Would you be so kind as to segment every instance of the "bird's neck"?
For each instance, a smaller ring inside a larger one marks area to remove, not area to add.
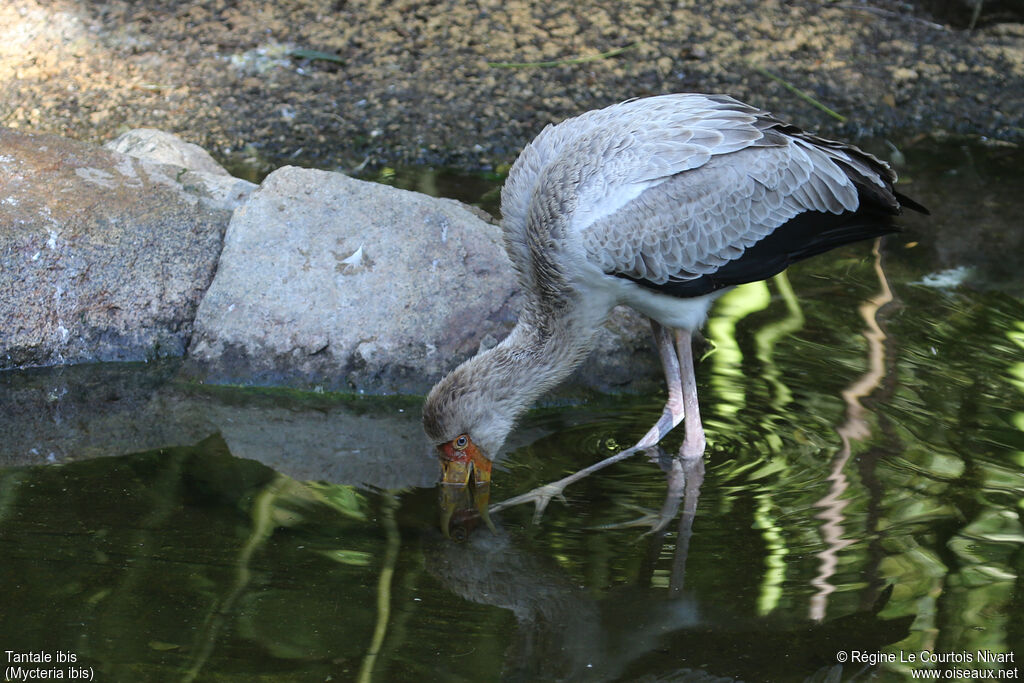
[[[513,413],[513,420],[528,409],[544,392],[561,382],[585,359],[592,347],[597,330],[607,315],[608,308],[571,298],[552,303],[535,301],[528,301],[516,326],[503,341],[484,354],[490,367],[491,391],[509,403],[505,406]]]

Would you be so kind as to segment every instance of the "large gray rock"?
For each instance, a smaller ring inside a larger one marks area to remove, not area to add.
[[[341,391],[422,392],[456,359],[476,351],[482,340],[503,338],[513,321],[515,282],[501,243],[499,230],[459,203],[352,179],[336,173],[287,167],[272,173],[232,218],[215,280],[200,305],[190,352],[190,372],[206,382],[276,384]]]
[[[198,172],[230,177],[229,173],[213,159],[207,151],[195,144],[186,142],[174,134],[155,129],[141,128],[130,130],[104,145],[107,149],[156,162],[177,166]]]
[[[501,340],[513,325],[518,307],[517,283],[502,244],[500,229],[463,204],[349,178],[335,173],[287,167],[272,173],[231,220],[216,277],[199,309],[187,367],[188,374],[199,381],[236,384],[286,385],[306,389],[385,393],[423,393],[446,372],[484,345]],[[658,375],[645,324],[635,314],[618,310],[598,341],[598,351],[576,377],[576,384],[603,390],[644,387]]]
[[[183,187],[198,195],[207,206],[233,211],[256,188],[255,184],[232,176],[201,147],[185,141],[173,134],[158,130],[141,128],[130,130],[104,145],[107,149],[148,161],[176,167],[175,180]]]
[[[206,192],[201,177],[182,168],[154,163],[67,139],[0,129],[0,362],[0,369],[83,362],[136,360],[184,354],[196,308],[213,275],[230,211],[223,196]]]
[[[254,185],[227,175],[199,148],[169,134],[144,129],[130,132],[101,149],[60,138],[0,130],[0,255],[0,369],[181,355],[191,340],[187,374],[200,381],[378,393],[423,393],[443,374],[484,345],[496,343],[512,328],[518,307],[517,284],[501,243],[500,230],[485,215],[461,204],[319,171],[285,168],[271,175],[254,195]],[[637,390],[658,376],[644,323],[634,314],[620,309],[597,341],[597,351],[568,386],[604,390]],[[226,222],[238,206],[223,255],[218,262]]]

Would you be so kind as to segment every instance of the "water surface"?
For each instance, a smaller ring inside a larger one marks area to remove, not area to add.
[[[174,364],[82,367],[0,374],[0,650],[71,653],[101,681],[766,680],[906,680],[914,670],[959,677],[976,668],[1021,674],[1024,640],[1024,312],[1019,151],[954,145],[907,150],[904,191],[933,208],[931,219],[908,219],[908,230],[880,245],[853,245],[797,266],[771,281],[734,289],[713,311],[697,376],[710,449],[702,466],[665,476],[683,435],[669,435],[661,463],[638,457],[576,483],[535,525],[526,506],[495,514],[496,534],[477,524],[459,544],[439,534],[435,467],[419,432],[419,398],[365,399],[187,386],[176,381]],[[662,394],[575,402],[549,399],[525,418],[490,493],[492,503],[555,479],[634,442],[660,414]],[[662,531],[646,533],[664,511],[674,513]],[[981,662],[987,653],[1013,655],[1014,662]]]

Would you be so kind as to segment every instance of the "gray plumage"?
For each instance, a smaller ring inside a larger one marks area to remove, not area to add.
[[[520,273],[528,273],[539,248],[569,237],[581,240],[588,257],[606,273],[619,273],[660,283],[672,278],[687,279],[710,273],[799,213],[809,211],[836,213],[856,210],[859,204],[854,178],[884,189],[896,180],[890,168],[876,158],[853,147],[804,134],[757,109],[725,96],[682,94],[633,100],[588,113],[547,128],[519,155],[501,196],[507,250]],[[522,282],[526,288],[537,286],[532,278]]]
[[[594,332],[615,305],[628,303],[664,327],[689,332],[701,325],[719,289],[750,279],[763,279],[796,260],[847,242],[893,231],[889,218],[900,212],[900,197],[891,188],[897,177],[887,165],[857,148],[804,133],[755,108],[723,95],[678,94],[631,100],[548,126],[525,148],[511,170],[502,193],[503,228],[507,249],[527,298],[518,325],[504,342],[459,366],[432,390],[423,409],[426,435],[437,445],[466,433],[493,460],[515,420],[539,394],[566,376],[589,352]],[[814,234],[807,234],[806,216],[815,217]]]

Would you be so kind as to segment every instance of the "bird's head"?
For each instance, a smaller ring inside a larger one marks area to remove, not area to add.
[[[489,377],[483,377],[476,370],[475,358],[452,371],[432,389],[425,402],[423,412],[423,423],[426,436],[435,447],[442,467],[442,482],[446,484],[466,485],[472,476],[477,485],[489,483],[492,465],[514,423],[516,406],[511,405],[500,389],[493,388]]]
[[[467,432],[452,439],[437,445],[438,453],[442,468],[442,481],[446,484],[468,484],[471,474],[476,485],[481,485],[490,482],[492,459],[485,456]]]

